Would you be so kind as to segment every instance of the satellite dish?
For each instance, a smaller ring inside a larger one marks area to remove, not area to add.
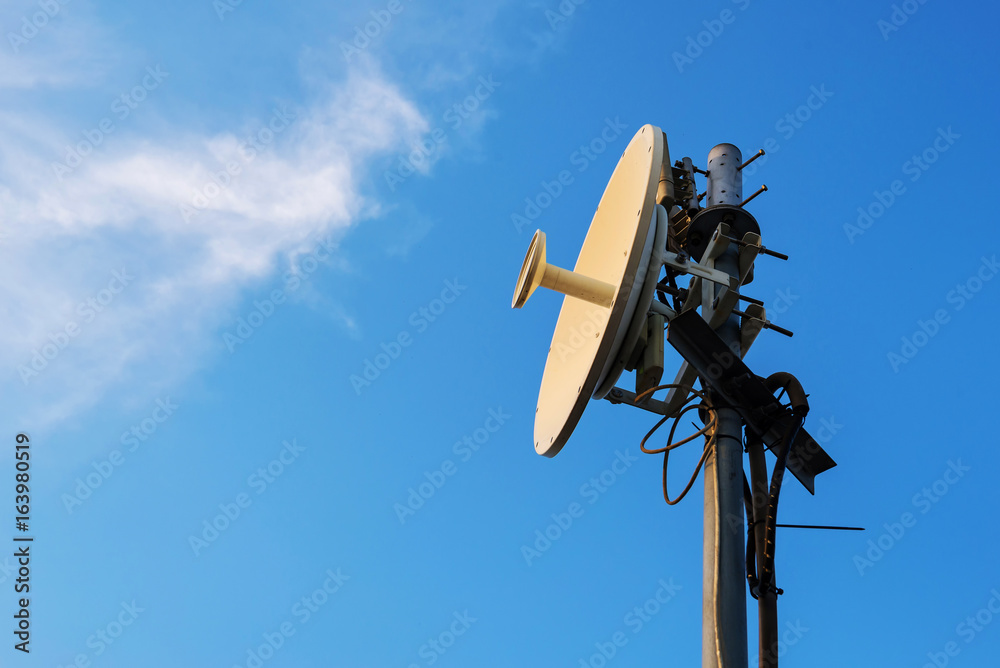
[[[655,203],[663,163],[669,166],[664,133],[654,125],[645,125],[633,137],[617,164],[597,208],[573,272],[545,263],[545,235],[539,230],[532,239],[516,285],[511,307],[520,308],[539,285],[565,294],[544,369],[535,416],[534,439],[536,453],[551,457],[558,453],[569,438],[590,399],[606,396],[624,369],[623,349],[634,345],[639,331],[632,323],[636,313],[644,318],[653,296],[653,289],[660,266],[659,258],[665,246],[667,223],[665,211]]]
[[[546,234],[536,231],[523,262],[512,300],[512,308],[521,308],[540,285],[565,295],[549,348],[538,397],[534,428],[534,448],[550,458],[562,450],[591,398],[606,398],[613,404],[629,404],[662,417],[639,445],[643,452],[663,455],[663,496],[667,504],[676,504],[690,489],[705,465],[703,617],[714,622],[703,624],[703,655],[720,664],[747,665],[745,593],[737,584],[745,577],[759,603],[761,648],[775,646],[778,625],[773,581],[776,527],[847,528],[809,525],[779,525],[774,521],[784,470],[791,471],[812,494],[815,476],[837,465],[802,428],[809,405],[800,382],[786,372],[759,378],[741,359],[763,328],[793,335],[767,320],[764,303],[739,292],[751,279],[757,254],[788,257],[762,246],[759,224],[743,207],[767,188],[742,199],[742,170],[765,151],[744,162],[737,146],[720,143],[709,152],[707,170],[696,168],[689,156],[672,165],[663,131],[647,124],[630,141],[609,180],[572,272],[546,263]],[[667,489],[667,458],[671,449],[704,435],[703,454],[685,490],[671,501]],[[664,370],[664,329],[667,341],[685,359],[673,383],[659,384]],[[676,425],[689,410],[698,408],[705,428],[673,444]],[[666,446],[647,450],[646,441],[668,419],[674,420]],[[636,370],[635,392],[614,386],[625,369]],[[743,554],[743,502],[752,490],[753,504],[747,503],[746,561],[726,556]],[[764,445],[778,456],[769,483]],[[750,460],[750,484],[742,473],[744,444]],[[708,188],[699,195],[695,175],[705,176]],[[672,388],[663,402],[652,398],[654,391]],[[779,388],[789,396],[789,406],[773,395]],[[676,285],[680,276],[691,276],[686,289]],[[703,403],[687,405],[692,391]],[[740,300],[750,302],[745,311],[737,309]],[[667,278],[658,280],[664,266]]]

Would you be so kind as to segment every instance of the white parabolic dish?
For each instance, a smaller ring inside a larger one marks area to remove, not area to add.
[[[665,144],[662,130],[646,124],[635,135],[625,150],[608,183],[594,216],[573,272],[617,287],[611,307],[605,308],[574,297],[565,297],[554,332],[542,378],[534,425],[535,450],[540,454],[551,457],[557,454],[569,438],[588,402],[601,388],[606,393],[612,383],[605,382],[621,347],[641,293],[653,244],[656,196]]]

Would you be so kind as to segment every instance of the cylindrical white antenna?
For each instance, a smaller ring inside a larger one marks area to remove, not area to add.
[[[708,182],[708,197],[707,206],[724,205],[740,206],[743,201],[742,194],[742,176],[740,168],[742,158],[740,150],[732,144],[724,143],[716,146],[709,152],[707,170],[709,175]]]

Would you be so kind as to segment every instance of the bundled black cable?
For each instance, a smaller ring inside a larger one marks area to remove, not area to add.
[[[635,401],[639,402],[645,397],[661,389],[674,388],[693,394],[673,414],[664,416],[646,435],[640,443],[640,450],[647,454],[664,454],[662,483],[664,500],[669,505],[675,505],[684,498],[695,482],[714,443],[714,435],[707,436],[701,457],[688,483],[676,499],[670,499],[667,487],[667,472],[670,451],[712,431],[718,420],[717,414],[709,402],[706,394],[691,387],[672,384],[665,384],[650,389],[637,396]],[[693,434],[675,443],[673,441],[677,426],[684,414],[695,409],[704,410],[711,418],[706,420],[705,426]],[[674,420],[668,435],[667,443],[663,448],[648,449],[644,446],[649,439],[669,418]],[[701,403],[697,404],[690,403],[697,398],[701,399]]]

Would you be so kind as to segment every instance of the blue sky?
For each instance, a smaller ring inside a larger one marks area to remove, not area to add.
[[[766,182],[770,191],[752,204],[766,246],[791,255],[788,263],[761,257],[749,293],[768,304],[770,318],[796,335],[762,334],[746,361],[758,374],[793,371],[811,394],[810,431],[828,430],[824,446],[839,465],[817,479],[815,498],[793,483],[782,494],[781,521],[866,526],[864,533],[782,531],[776,558],[786,666],[989,665],[1000,646],[1000,585],[992,474],[1000,464],[991,427],[1000,234],[993,221],[988,157],[997,153],[995,8],[983,3],[845,3],[823,6],[753,0],[687,5],[640,2],[361,2],[269,4],[228,0],[114,3],[6,0],[0,10],[0,292],[4,495],[14,498],[15,434],[31,437],[31,654],[13,650],[14,559],[0,560],[0,607],[8,621],[4,666],[598,666],[600,648],[623,638],[607,666],[697,665],[700,659],[702,484],[675,508],[661,502],[659,458],[639,454],[638,443],[655,419],[624,407],[594,402],[558,458],[538,458],[530,442],[537,390],[560,297],[540,291],[521,312],[508,309],[517,269],[536,226],[547,232],[549,261],[571,267],[607,179],[632,135],[648,122],[666,130],[672,157],[701,163],[720,141],[769,154],[746,172],[746,193]],[[674,458],[670,483],[677,489],[699,455],[697,445]],[[521,551],[547,530],[560,536],[534,559]],[[566,169],[573,178],[552,201],[537,197]],[[549,529],[574,503],[577,516],[566,530]]]

